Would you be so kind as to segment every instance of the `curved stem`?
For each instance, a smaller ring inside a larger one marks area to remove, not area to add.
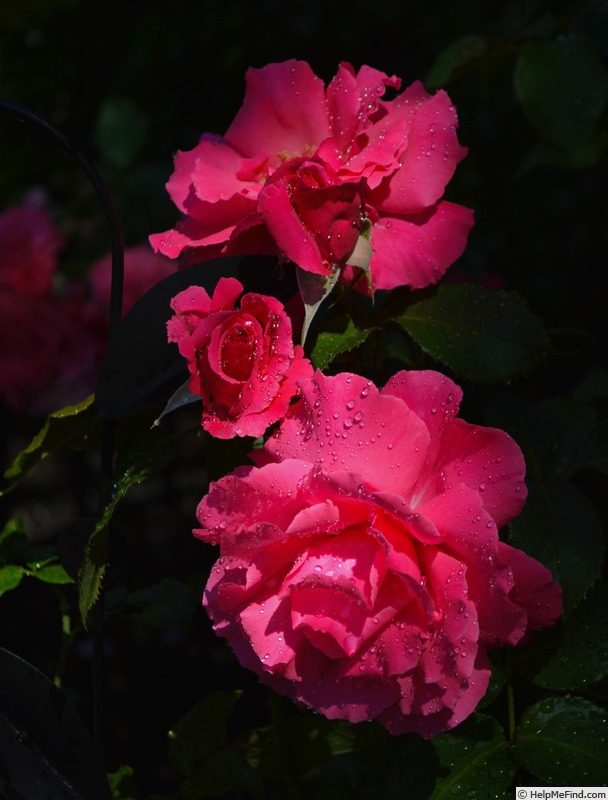
[[[63,133],[38,114],[26,107],[8,100],[0,99],[0,108],[10,113],[19,120],[31,124],[46,134],[77,162],[90,181],[102,205],[109,231],[111,243],[111,291],[109,321],[109,331],[112,336],[121,320],[124,273],[124,252],[122,234],[117,214],[110,194],[95,166]],[[93,613],[93,697],[94,735],[103,759],[103,631],[104,611],[103,594],[101,594]],[[114,424],[106,421],[102,423],[102,434],[99,495],[99,514],[102,515],[111,498],[113,480]]]
[[[4,99],[0,99],[0,108],[4,109],[21,121],[30,123],[44,132],[60,145],[63,150],[74,158],[89,179],[102,205],[108,226],[111,240],[112,268],[111,296],[110,307],[110,334],[111,336],[120,321],[122,313],[122,300],[124,272],[124,253],[121,229],[116,211],[110,194],[99,173],[91,161],[61,132],[40,115],[21,105]]]

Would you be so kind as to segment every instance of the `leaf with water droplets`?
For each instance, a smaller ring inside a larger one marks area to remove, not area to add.
[[[477,285],[442,285],[434,297],[413,303],[402,315],[394,320],[431,356],[459,376],[474,381],[494,383],[509,381],[524,374],[543,363],[550,349],[550,342],[541,321],[526,306],[520,296],[513,292],[493,291]]]
[[[5,475],[6,479],[18,480],[52,452],[67,446],[72,450],[83,449],[88,446],[95,446],[90,440],[93,435],[97,420],[97,416],[93,405],[95,396],[91,395],[81,402],[77,404],[63,408],[50,414],[41,430],[32,440],[15,458],[11,466],[6,470]]]
[[[548,698],[527,709],[517,729],[513,751],[515,759],[545,785],[558,786],[604,786],[607,780],[606,753],[608,749],[608,724],[605,710],[582,698],[571,696]]]
[[[509,746],[500,725],[490,716],[475,714],[454,730],[436,737],[433,742],[442,766],[448,773],[438,778],[434,791],[428,800],[444,800],[444,798],[501,797],[509,785],[516,769],[509,756]]]

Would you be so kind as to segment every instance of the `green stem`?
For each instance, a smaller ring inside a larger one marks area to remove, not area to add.
[[[60,647],[55,674],[53,680],[56,687],[61,688],[69,653],[72,645],[74,632],[72,628],[69,603],[64,593],[58,590],[59,603],[61,614],[61,627],[62,633]]]
[[[512,655],[509,651],[507,654],[507,692],[508,714],[508,727],[509,741],[513,744],[515,737],[516,723],[515,706],[515,702],[513,682]]]

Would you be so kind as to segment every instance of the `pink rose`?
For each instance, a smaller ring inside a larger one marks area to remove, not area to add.
[[[290,409],[254,467],[242,467],[213,484],[199,505],[197,537],[220,547],[203,599],[218,634],[228,640],[242,664],[256,672],[265,683],[328,716],[356,722],[375,718],[394,735],[413,730],[427,738],[453,727],[470,715],[486,691],[490,673],[487,648],[518,644],[528,632],[553,624],[561,613],[561,591],[543,565],[499,540],[497,531],[519,512],[526,496],[524,460],[518,445],[503,431],[470,424],[457,417],[462,391],[451,380],[434,371],[397,373],[381,391],[363,377],[345,373],[329,378],[320,373],[300,383],[302,398]]]
[[[62,298],[38,297],[0,291],[0,339],[2,343],[0,350],[0,397],[13,412],[45,415],[58,408],[82,400],[91,390],[90,385],[86,386],[83,378],[85,370],[91,366],[92,348],[73,315],[69,300]]]
[[[234,306],[244,288],[235,278],[222,278],[218,282],[212,298],[202,287],[193,286],[177,295],[170,304],[176,314],[167,324],[169,341],[177,342],[181,353],[188,361],[191,391],[203,398],[203,428],[216,437],[225,439],[237,436],[261,436],[268,427],[283,416],[297,390],[296,381],[312,375],[312,368],[301,347],[293,344],[291,321],[280,302],[272,297],[251,293],[243,295],[239,309]]]
[[[311,272],[326,275],[330,273],[332,264],[344,264],[355,248],[360,230],[361,220],[366,216],[364,199],[368,192],[366,180],[346,182],[327,164],[316,157],[292,159],[276,170],[268,180],[258,199],[258,207],[274,240],[282,252],[288,253],[291,260]]]
[[[167,190],[184,216],[174,229],[149,237],[155,249],[173,258],[185,252],[191,261],[212,258],[221,254],[276,253],[285,256],[306,271],[329,276],[334,265],[346,266],[364,222],[372,225],[371,279],[376,289],[390,289],[404,284],[417,289],[437,282],[464,249],[473,220],[473,211],[442,199],[446,186],[467,151],[458,144],[456,111],[443,90],[430,96],[418,81],[393,99],[384,99],[386,88],[399,89],[401,80],[364,65],[357,74],[350,64],[342,63],[327,89],[306,62],[292,60],[248,71],[244,103],[223,138],[205,133],[194,150],[178,153]],[[354,277],[352,267],[342,274],[347,281]]]
[[[57,266],[57,254],[63,244],[63,240],[53,225],[48,210],[38,202],[26,202],[21,205],[8,208],[0,214],[0,290],[17,292],[23,295],[44,295],[51,291]]]

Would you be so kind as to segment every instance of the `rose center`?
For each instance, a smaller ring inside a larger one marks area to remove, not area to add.
[[[245,322],[232,326],[226,333],[222,346],[222,369],[227,376],[238,381],[244,381],[249,378],[256,355],[256,346],[257,340],[251,322]]]

